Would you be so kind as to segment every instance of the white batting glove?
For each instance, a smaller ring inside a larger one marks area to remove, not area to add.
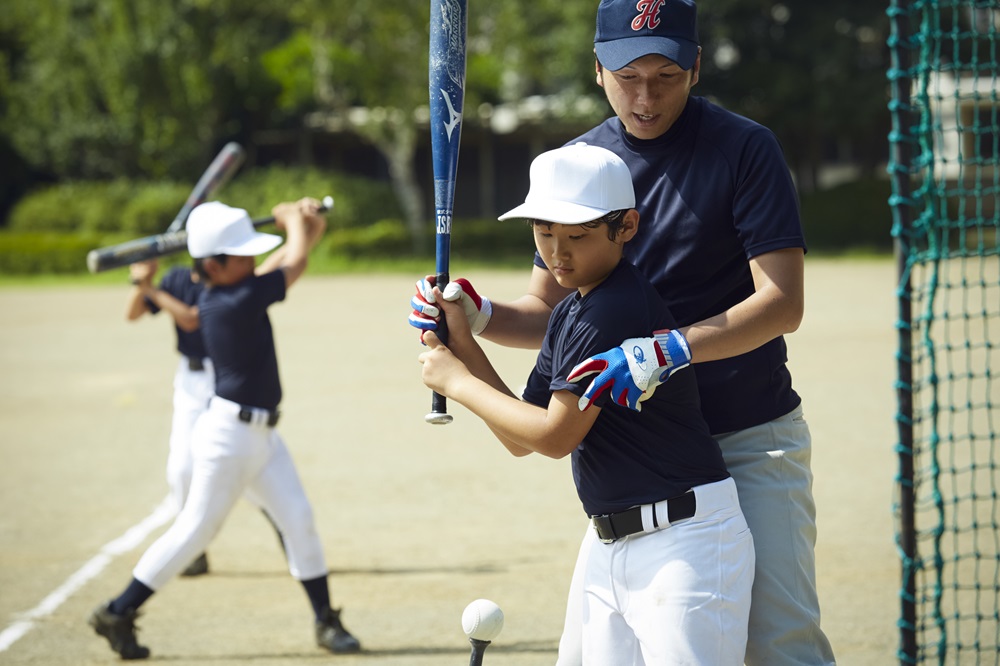
[[[444,299],[451,302],[458,301],[463,308],[473,334],[478,335],[487,327],[492,315],[492,303],[487,297],[481,296],[476,292],[469,281],[463,278],[448,282],[443,292]]]
[[[640,412],[641,403],[651,397],[657,386],[664,382],[676,371],[690,364],[691,354],[685,338],[679,331],[662,330],[654,332],[654,338],[629,338],[619,346],[586,359],[573,369],[567,379],[574,383],[585,377],[596,374],[578,404],[580,411],[586,411],[603,392],[610,391],[610,399],[615,403]]]

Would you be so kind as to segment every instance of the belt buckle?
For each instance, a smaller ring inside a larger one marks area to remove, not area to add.
[[[592,516],[592,521],[600,543],[609,544],[613,543],[618,539],[614,535],[610,538],[604,538],[601,533],[615,535],[614,529],[612,525],[610,515],[607,514],[603,515]]]

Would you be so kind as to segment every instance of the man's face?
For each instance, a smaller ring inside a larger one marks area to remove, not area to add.
[[[682,70],[677,64],[663,56],[656,54],[646,55],[613,72],[597,66],[597,83],[604,89],[609,102],[628,133],[640,139],[655,139],[669,130],[684,109],[691,90],[698,81],[700,68],[700,48],[699,55],[690,71]]]

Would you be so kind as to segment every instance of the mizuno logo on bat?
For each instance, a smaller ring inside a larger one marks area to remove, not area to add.
[[[443,123],[450,142],[454,129],[462,122],[462,113],[455,110],[455,109],[447,92],[442,89],[441,92],[449,112],[449,120]]]

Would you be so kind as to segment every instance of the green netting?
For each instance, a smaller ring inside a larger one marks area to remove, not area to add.
[[[888,10],[893,29],[889,42],[893,60],[890,71],[892,120],[890,173],[893,179],[892,208],[899,269],[898,300],[897,415],[899,467],[894,505],[901,565],[899,662],[903,664],[1000,664],[1000,454],[997,430],[1000,425],[1000,259],[1000,102],[997,89],[1000,70],[1000,6],[997,1],[897,1]]]

